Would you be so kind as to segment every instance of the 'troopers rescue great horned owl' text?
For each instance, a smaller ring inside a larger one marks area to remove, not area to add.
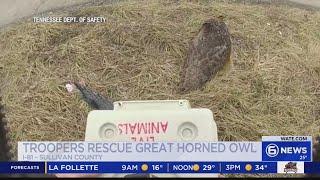
[[[197,36],[191,41],[188,52],[187,58],[184,63],[181,76],[180,91],[185,92],[198,89],[204,85],[208,81],[216,75],[219,70],[223,69],[224,66],[229,63],[230,59],[231,51],[231,42],[230,35],[228,29],[226,25],[222,20],[218,19],[210,19],[204,22]]]

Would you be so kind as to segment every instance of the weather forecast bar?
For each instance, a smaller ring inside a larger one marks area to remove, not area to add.
[[[315,173],[320,173],[320,163],[302,162],[299,164],[291,162],[284,163],[274,162],[45,162],[0,162],[0,173],[41,173],[39,174],[47,173],[51,174],[60,173],[128,173],[199,173],[197,174],[210,173],[236,174],[243,173]]]
[[[0,173],[48,173],[52,174],[59,173],[201,173],[199,174],[206,173],[277,173],[277,162],[265,162],[267,163],[259,162],[46,162],[48,163],[40,162],[0,162]]]

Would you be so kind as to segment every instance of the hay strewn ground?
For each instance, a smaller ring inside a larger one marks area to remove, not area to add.
[[[282,6],[263,6],[209,2],[199,3],[194,2],[156,1],[142,1],[123,2],[117,5],[107,5],[99,7],[90,7],[71,13],[78,16],[105,16],[108,22],[104,24],[38,24],[27,22],[11,27],[0,33],[0,92],[6,105],[11,128],[13,141],[30,140],[80,140],[84,139],[85,122],[87,114],[90,110],[84,102],[74,95],[68,95],[64,87],[66,81],[84,78],[90,87],[115,100],[183,99],[188,99],[194,107],[204,107],[212,110],[218,126],[220,140],[246,140],[259,141],[262,135],[318,135],[320,130],[320,12],[310,11]],[[233,66],[229,72],[210,81],[204,89],[181,95],[177,93],[177,85],[179,81],[179,72],[186,54],[188,42],[195,34],[204,20],[223,15],[232,35],[233,50],[232,54]]]

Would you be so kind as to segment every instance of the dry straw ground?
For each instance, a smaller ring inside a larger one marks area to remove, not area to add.
[[[67,94],[64,86],[67,81],[83,78],[90,87],[115,100],[187,99],[196,107],[208,108],[212,110],[219,129],[219,139],[224,141],[237,140],[259,141],[263,135],[319,135],[320,119],[320,12],[299,9],[285,6],[255,5],[201,1],[203,2],[153,1],[127,1],[119,4],[87,7],[69,14],[79,16],[103,16],[107,18],[107,24],[38,24],[27,21],[5,29],[0,34],[0,91],[7,108],[7,114],[12,131],[11,136],[13,141],[30,140],[82,140],[84,136],[86,116],[90,110],[88,106],[76,96]],[[188,41],[196,34],[203,20],[223,15],[232,35],[233,50],[232,55],[233,65],[230,71],[213,79],[202,89],[184,95],[177,93],[179,74],[188,46]]]

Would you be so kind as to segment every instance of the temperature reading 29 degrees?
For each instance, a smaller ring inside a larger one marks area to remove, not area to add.
[[[204,164],[203,167],[203,171],[212,171],[215,167],[215,165],[213,164],[207,164],[209,165]]]
[[[305,160],[309,157],[306,155],[300,155],[300,160],[304,161]]]

